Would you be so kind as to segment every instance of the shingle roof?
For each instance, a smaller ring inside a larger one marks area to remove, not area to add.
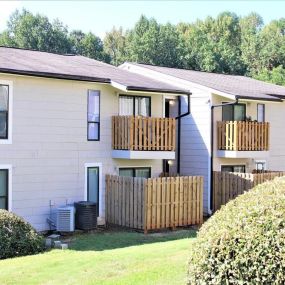
[[[115,82],[124,86],[129,90],[140,91],[146,91],[183,94],[189,94],[189,91],[185,89],[180,89],[169,84],[160,82],[141,75],[138,75],[105,63],[82,56],[70,55],[62,55],[51,53],[16,48],[0,47],[0,72],[27,75],[55,78],[78,80],[87,81],[107,83]]]
[[[249,99],[256,100],[267,100],[280,101],[280,98],[285,100],[285,87],[272,84],[250,78],[245,76],[231,75],[222,74],[205,72],[190,70],[173,68],[163,67],[156,66],[143,64],[133,63],[129,63],[131,64],[146,68],[155,71],[181,79],[210,88],[214,89],[214,90],[233,95],[237,98]]]

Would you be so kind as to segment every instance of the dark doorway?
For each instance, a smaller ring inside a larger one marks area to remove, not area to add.
[[[165,99],[165,118],[169,118],[170,116],[170,99]],[[168,160],[163,160],[163,172],[165,173],[169,173],[169,167]]]

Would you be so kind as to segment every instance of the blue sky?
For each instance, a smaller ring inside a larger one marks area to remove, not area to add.
[[[102,38],[106,31],[110,30],[113,26],[121,26],[126,29],[132,27],[141,14],[151,17],[155,17],[159,22],[163,23],[170,22],[175,24],[181,21],[188,22],[192,22],[198,19],[202,19],[209,15],[214,16],[225,10],[233,11],[239,15],[246,15],[251,12],[254,11],[260,14],[266,23],[270,22],[273,19],[285,17],[285,1],[235,1],[231,0],[217,1],[178,1],[147,1],[0,1],[0,31],[4,29],[9,16],[16,8],[20,9],[24,7],[34,13],[39,13],[47,16],[51,19],[58,18],[71,29],[80,29],[86,32],[91,31]]]

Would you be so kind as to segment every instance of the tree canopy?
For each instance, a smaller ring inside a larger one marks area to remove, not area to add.
[[[20,11],[16,10],[10,17],[7,23],[7,28],[0,35],[0,45],[25,48],[58,53],[74,53],[116,65],[120,64],[126,61],[131,61],[162,66],[183,68],[213,72],[245,75],[254,77],[258,79],[279,84],[285,85],[285,18],[277,19],[265,25],[261,16],[255,13],[251,13],[243,18],[231,12],[223,12],[215,18],[211,17],[191,23],[181,23],[174,25],[169,23],[163,24],[158,23],[154,18],[148,18],[142,15],[133,28],[125,31],[120,27],[115,27],[110,31],[106,33],[103,40],[91,32],[85,33],[80,30],[69,31],[68,27],[58,20],[51,22],[46,16],[32,13],[24,9]]]

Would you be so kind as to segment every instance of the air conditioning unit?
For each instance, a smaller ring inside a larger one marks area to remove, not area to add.
[[[56,225],[57,231],[62,232],[73,232],[75,229],[75,208],[72,206],[63,206],[65,207],[61,207],[57,208],[57,220]]]

